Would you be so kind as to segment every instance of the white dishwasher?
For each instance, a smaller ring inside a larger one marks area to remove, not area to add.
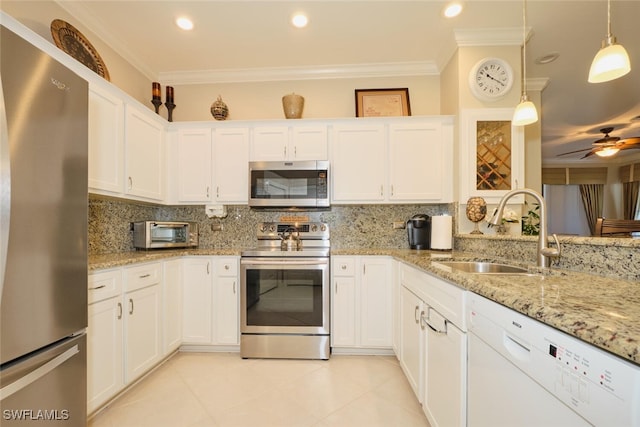
[[[592,426],[621,427],[640,426],[640,366],[635,365],[485,298],[469,292],[467,301],[468,333],[468,427],[554,427]]]

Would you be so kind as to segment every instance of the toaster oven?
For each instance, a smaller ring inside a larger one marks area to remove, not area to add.
[[[133,233],[133,244],[136,249],[182,248],[193,247],[198,247],[198,224],[194,222],[164,221],[142,221],[132,223]]]

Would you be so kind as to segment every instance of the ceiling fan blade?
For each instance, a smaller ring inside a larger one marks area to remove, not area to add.
[[[585,148],[587,149],[583,149],[567,152],[556,155],[556,157],[572,154],[586,151],[591,150],[593,149],[591,148]]]
[[[619,147],[617,147],[621,150],[634,149],[640,149],[640,144],[626,144]]]
[[[587,158],[595,154],[597,150],[598,151],[600,150],[598,149],[594,149],[592,150],[588,153],[584,155],[584,156],[580,158],[582,159]]]
[[[618,141],[618,144],[623,144],[626,146],[640,144],[640,137],[632,137],[628,138],[624,138]]]

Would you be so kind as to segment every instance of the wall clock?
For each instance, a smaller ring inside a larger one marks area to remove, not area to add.
[[[491,101],[499,99],[508,93],[512,88],[514,79],[513,70],[507,61],[499,58],[484,58],[474,65],[469,75],[469,85],[472,92],[476,98],[486,101]]]

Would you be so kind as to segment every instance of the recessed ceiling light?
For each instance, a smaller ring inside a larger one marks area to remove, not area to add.
[[[452,18],[458,16],[461,12],[463,8],[461,3],[456,2],[452,3],[451,3],[445,8],[443,13],[445,17],[450,18]]]
[[[184,30],[191,30],[195,27],[194,26],[193,22],[188,18],[184,17],[180,17],[176,19],[176,23],[178,27]]]
[[[307,16],[301,13],[294,15],[291,20],[292,23],[295,27],[300,28],[306,27],[308,23],[308,19]]]
[[[541,65],[550,63],[556,60],[560,56],[558,52],[554,52],[538,57],[534,62]]]

